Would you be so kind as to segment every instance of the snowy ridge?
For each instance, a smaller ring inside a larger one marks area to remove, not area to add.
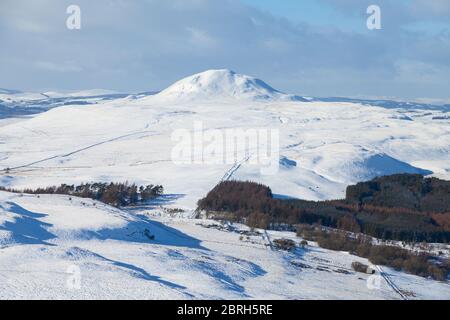
[[[34,115],[45,112],[54,108],[69,105],[87,105],[110,100],[115,100],[128,97],[128,94],[123,93],[119,93],[109,90],[96,89],[73,92],[23,92],[12,90],[0,89],[0,119]]]
[[[0,94],[9,94],[11,95],[21,93],[21,91],[8,89],[0,88]]]
[[[304,166],[334,181],[347,184],[352,184],[364,181],[368,181],[378,177],[396,174],[400,173],[430,175],[434,172],[415,167],[409,164],[394,158],[384,153],[371,150],[360,146],[347,143],[337,143],[318,147],[311,150],[307,150],[301,155]]]

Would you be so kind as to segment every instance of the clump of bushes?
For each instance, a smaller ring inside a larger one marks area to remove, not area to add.
[[[277,239],[273,241],[274,245],[277,248],[275,249],[286,251],[293,251],[296,247],[296,245],[295,241],[288,239]]]
[[[302,240],[300,244],[303,249],[304,249],[309,245],[308,241],[304,240]]]
[[[270,218],[268,215],[258,212],[251,212],[245,220],[247,226],[248,226],[252,229],[268,229],[270,225]]]
[[[59,186],[53,186],[44,188],[17,190],[0,187],[0,190],[17,193],[34,194],[54,194],[67,195],[96,200],[117,207],[135,205],[154,199],[162,195],[164,190],[162,186],[156,185],[139,186],[127,182],[123,183],[87,183],[76,186],[72,185],[63,184]]]
[[[376,272],[369,267],[369,266],[359,262],[353,262],[352,265],[353,270],[354,270],[357,272],[369,274],[373,274]]]

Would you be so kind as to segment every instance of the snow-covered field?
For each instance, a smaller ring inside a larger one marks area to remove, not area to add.
[[[356,273],[351,269],[351,263],[355,261],[368,262],[363,259],[346,254],[322,249],[312,244],[305,249],[298,249],[292,254],[271,249],[269,241],[279,238],[291,238],[300,241],[292,233],[272,232],[266,237],[263,232],[259,235],[244,236],[242,241],[239,231],[248,229],[239,225],[229,231],[205,226],[219,224],[211,221],[178,218],[156,217],[161,211],[156,209],[143,209],[130,212],[122,211],[89,200],[59,196],[21,196],[0,192],[0,299],[224,299],[402,299],[401,295],[383,281],[370,281],[368,275]],[[384,270],[407,298],[426,299],[450,299],[449,285],[388,270]],[[155,240],[150,240],[149,236],[155,236]]]
[[[131,181],[140,184],[162,184],[167,194],[161,201],[162,206],[186,209],[184,218],[154,218],[160,208],[151,209],[152,218],[142,212],[122,212],[99,204],[82,206],[82,200],[44,196],[39,198],[1,193],[0,238],[0,297],[5,298],[249,298],[280,298],[295,299],[328,298],[347,299],[354,298],[393,299],[401,297],[390,287],[379,290],[368,290],[366,275],[338,273],[350,268],[351,262],[358,258],[313,247],[293,254],[271,251],[259,236],[251,240],[257,243],[239,241],[239,234],[198,226],[199,221],[190,218],[198,200],[222,179],[237,179],[258,181],[270,186],[278,196],[317,200],[343,197],[347,185],[381,175],[406,172],[427,174],[450,180],[450,118],[447,108],[384,107],[355,102],[333,102],[282,94],[261,81],[225,70],[215,70],[184,79],[156,95],[78,97],[74,104],[57,93],[50,94],[59,100],[56,105],[46,101],[44,109],[22,117],[12,111],[16,107],[34,106],[36,100],[32,97],[15,105],[14,94],[5,91],[0,97],[5,114],[0,121],[0,185],[19,188],[94,181]],[[193,132],[199,123],[205,131],[215,129],[271,129],[280,132],[279,171],[273,175],[262,175],[260,167],[249,162],[253,154],[232,163],[178,165],[171,154],[175,145],[172,134],[182,128]],[[400,288],[414,293],[417,298],[450,298],[449,285],[390,271],[386,271]],[[81,290],[68,290],[66,269],[72,265],[79,266],[82,274]],[[155,241],[149,241],[145,229],[156,235]],[[310,267],[300,268],[291,264],[293,260]],[[273,233],[270,237],[293,236]]]

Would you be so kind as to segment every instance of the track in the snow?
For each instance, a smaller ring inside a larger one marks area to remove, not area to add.
[[[141,131],[119,136],[117,137],[100,142],[72,151],[71,152],[46,158],[32,162],[27,164],[14,167],[7,168],[0,170],[0,172],[5,172],[13,170],[17,170],[27,168],[41,163],[60,158],[65,158],[73,155],[96,147],[105,144],[123,139],[133,136],[137,135],[146,134],[155,134],[154,132],[149,130],[144,130],[146,131]]]
[[[383,278],[389,287],[390,287],[404,300],[408,300],[408,298],[402,291],[392,280],[388,274],[383,271],[382,267],[378,266],[377,265],[377,269],[378,269],[380,274]]]
[[[247,162],[250,158],[250,156],[247,156],[247,157],[240,161],[235,163],[225,174],[221,180],[221,182],[227,181],[231,180],[231,179],[236,172],[240,169],[243,164]]]

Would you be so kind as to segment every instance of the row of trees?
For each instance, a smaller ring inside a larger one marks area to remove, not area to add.
[[[54,194],[69,195],[84,198],[88,198],[100,201],[107,204],[118,207],[135,205],[152,200],[162,195],[164,191],[163,187],[160,185],[153,185],[139,186],[135,184],[123,183],[104,183],[99,182],[95,183],[86,183],[75,186],[73,185],[63,184],[59,186],[53,186],[44,188],[17,190],[14,189],[0,188],[2,190],[11,192],[31,194]]]

